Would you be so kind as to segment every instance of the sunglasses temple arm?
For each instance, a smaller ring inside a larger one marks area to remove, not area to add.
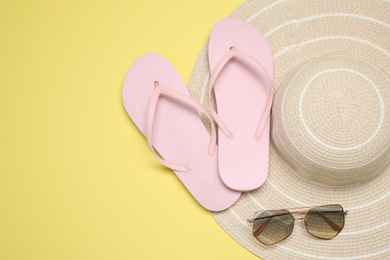
[[[271,218],[267,218],[267,220],[257,229],[256,229],[253,233],[256,237],[260,235],[264,230],[266,226],[272,218],[270,217]]]
[[[341,229],[341,227],[336,224],[331,220],[327,217],[326,216],[324,213],[320,212],[315,212],[318,214],[327,222],[334,231],[340,231]]]

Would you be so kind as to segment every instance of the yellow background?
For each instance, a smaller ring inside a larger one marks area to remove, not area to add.
[[[223,0],[105,1],[2,1],[0,6],[0,259],[238,259],[259,259],[236,243],[192,197],[173,173],[159,165],[149,150],[145,139],[132,122],[123,108],[121,95],[123,79],[132,62],[144,53],[155,51],[164,54],[175,66],[187,83],[198,54],[208,37],[214,23],[225,17],[244,0]]]

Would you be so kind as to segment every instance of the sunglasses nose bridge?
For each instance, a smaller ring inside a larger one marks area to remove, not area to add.
[[[295,221],[298,220],[304,220],[307,212],[305,211],[299,211],[301,210],[297,211],[290,212],[293,217]]]

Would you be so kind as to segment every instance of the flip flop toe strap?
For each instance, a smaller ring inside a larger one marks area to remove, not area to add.
[[[214,154],[216,145],[216,132],[213,121],[211,116],[203,106],[199,103],[190,97],[184,94],[170,88],[161,86],[155,81],[155,89],[150,100],[147,114],[146,135],[147,141],[150,148],[156,158],[160,163],[169,168],[175,171],[180,172],[188,172],[189,168],[186,166],[167,161],[158,156],[155,151],[153,147],[152,136],[152,131],[154,118],[156,109],[160,95],[165,95],[171,97],[176,100],[185,104],[189,105],[198,109],[204,113],[210,121],[212,130],[210,139],[209,144],[208,153],[211,157]]]
[[[228,62],[234,57],[236,57],[246,62],[254,65],[266,78],[270,87],[269,95],[267,101],[265,108],[261,117],[258,124],[255,135],[258,141],[261,137],[263,132],[270,115],[270,111],[271,109],[273,96],[272,87],[272,82],[271,78],[269,74],[262,64],[255,58],[246,52],[236,48],[231,47],[229,51],[223,56],[217,64],[210,78],[208,85],[208,100],[210,109],[213,116],[218,125],[221,130],[227,137],[232,138],[233,135],[231,131],[219,116],[213,107],[211,103],[211,92],[213,88],[214,84],[220,73]]]

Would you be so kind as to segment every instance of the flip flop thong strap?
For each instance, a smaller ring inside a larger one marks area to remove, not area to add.
[[[165,95],[173,98],[178,101],[196,108],[203,112],[207,117],[210,121],[212,130],[209,144],[208,153],[210,156],[214,154],[216,145],[216,132],[213,121],[211,116],[203,106],[199,103],[190,97],[184,94],[170,88],[161,86],[155,81],[155,89],[150,100],[147,114],[146,135],[149,147],[158,161],[165,166],[175,171],[180,172],[188,172],[189,168],[186,166],[167,161],[158,156],[155,151],[153,147],[152,138],[152,131],[154,118],[156,109],[160,95]]]
[[[273,96],[272,87],[272,81],[270,76],[262,64],[255,58],[249,54],[242,50],[232,47],[220,60],[217,64],[210,78],[208,85],[208,100],[211,112],[220,129],[227,137],[232,138],[232,132],[218,115],[211,103],[211,92],[213,88],[215,82],[220,73],[228,62],[234,57],[236,57],[246,62],[254,65],[266,78],[270,87],[268,99],[262,115],[258,124],[258,126],[255,134],[258,141],[261,137],[263,132],[270,115],[270,111],[271,109]]]

